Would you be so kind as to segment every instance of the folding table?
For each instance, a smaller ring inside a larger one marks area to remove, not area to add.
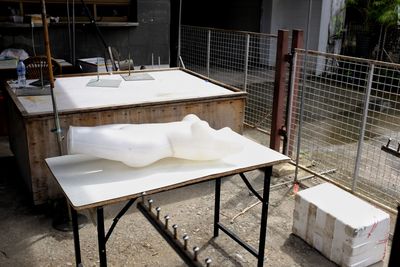
[[[215,191],[214,237],[218,236],[220,229],[259,259],[257,266],[263,266],[266,234],[269,192],[270,182],[273,165],[289,161],[288,157],[270,149],[236,133],[232,132],[233,138],[245,148],[240,152],[215,161],[193,161],[174,158],[165,158],[151,165],[141,168],[133,168],[116,161],[112,161],[79,154],[47,158],[46,163],[70,204],[73,224],[76,265],[81,266],[81,258],[78,226],[77,221],[77,211],[94,207],[97,211],[97,225],[100,266],[107,266],[106,249],[106,243],[118,221],[134,202],[144,192],[151,194],[211,180],[216,180]],[[221,178],[239,174],[252,193],[262,201],[261,224],[258,251],[246,243],[225,227],[219,220]],[[104,225],[103,207],[110,204],[117,203],[122,201],[128,201],[126,205],[115,218],[108,232],[105,232]],[[259,169],[264,173],[263,190],[262,196],[255,191],[243,173]]]

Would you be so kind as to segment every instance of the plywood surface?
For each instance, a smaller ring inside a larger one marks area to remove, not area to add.
[[[72,205],[77,209],[82,209],[117,202],[139,194],[144,191],[149,192],[160,191],[213,178],[220,177],[288,161],[289,158],[279,153],[246,138],[236,133],[232,133],[239,143],[243,144],[244,149],[240,152],[216,161],[194,161],[171,158],[166,158],[146,167],[140,168],[133,168],[116,161],[105,160],[85,155],[70,155],[58,157],[47,158],[46,162],[50,170]]]
[[[155,80],[133,81],[126,81],[119,75],[104,75],[99,77],[102,79],[108,79],[121,80],[121,85],[117,88],[88,87],[87,85],[90,80],[98,76],[67,77],[56,79],[54,91],[59,112],[129,105],[158,102],[174,100],[193,99],[206,97],[225,96],[243,93],[234,92],[225,88],[180,70],[169,70],[167,71],[162,71],[148,72]],[[50,96],[22,96],[17,98],[28,115],[48,113],[52,112],[52,108]]]

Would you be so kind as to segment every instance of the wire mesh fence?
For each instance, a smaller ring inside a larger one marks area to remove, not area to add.
[[[301,159],[310,160],[319,173],[327,169],[335,169],[334,173],[327,176],[352,189],[379,201],[384,204],[392,207],[396,207],[396,202],[400,197],[400,158],[396,157],[381,150],[382,145],[386,145],[390,137],[398,142],[392,144],[396,150],[400,139],[400,70],[400,66],[392,64],[327,54],[309,51],[306,55],[305,51],[297,50],[297,56],[298,74],[300,78],[298,84],[300,92],[293,102],[292,125],[291,131],[301,134],[300,139],[295,134],[289,142],[289,150],[294,158],[299,147]]]
[[[304,50],[296,50],[292,63],[295,71],[291,73],[294,84],[291,88],[300,88],[293,96],[293,101],[288,101],[289,119],[287,151],[295,161],[298,148],[300,162],[309,162],[312,169],[319,173],[325,173],[330,178],[341,184],[391,207],[395,207],[400,197],[400,159],[381,150],[381,146],[387,144],[389,138],[394,139],[390,145],[396,151],[400,140],[400,65],[310,51],[306,54]],[[248,92],[245,114],[245,124],[269,131],[271,126],[275,72],[277,36],[271,35],[186,26],[181,26],[181,56],[186,68]]]
[[[245,113],[245,122],[250,125],[269,130],[271,123],[271,116],[274,80],[274,74],[277,36],[273,35],[245,32],[231,31],[182,25],[181,28],[181,40],[180,51],[185,67],[208,77],[233,86],[249,93]]]

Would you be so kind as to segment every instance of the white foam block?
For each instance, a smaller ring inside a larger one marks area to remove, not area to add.
[[[368,266],[382,260],[385,255],[387,242],[390,229],[390,218],[388,214],[351,194],[329,183],[325,183],[302,191],[296,195],[295,202],[295,207],[293,219],[293,233],[301,238],[311,245],[332,261],[342,266]]]

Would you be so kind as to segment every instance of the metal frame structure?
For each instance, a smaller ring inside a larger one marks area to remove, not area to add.
[[[221,187],[221,179],[230,176],[223,176],[215,178],[215,196],[214,219],[214,238],[219,237],[219,229],[257,258],[257,266],[260,267],[264,266],[265,250],[268,212],[268,204],[270,189],[270,184],[272,173],[272,166],[268,166],[260,169],[264,174],[263,191],[262,197],[256,192],[244,174],[240,172],[238,173],[249,189],[262,202],[261,221],[258,251],[247,243],[221,223],[219,219],[220,211]],[[148,209],[144,205],[144,199],[136,205],[145,217],[156,229],[160,234],[185,262],[189,266],[197,267],[202,265],[192,257],[185,247],[180,242],[176,240],[176,236],[168,230],[168,224],[163,224],[151,211],[151,205]],[[114,229],[118,222],[138,198],[136,197],[129,200],[126,204],[115,217],[112,224],[106,233],[104,223],[104,215],[103,206],[96,207],[97,219],[97,233],[99,258],[101,267],[107,267],[107,261],[106,244]],[[81,256],[77,211],[70,205],[71,210],[73,231],[76,267],[83,267]]]

